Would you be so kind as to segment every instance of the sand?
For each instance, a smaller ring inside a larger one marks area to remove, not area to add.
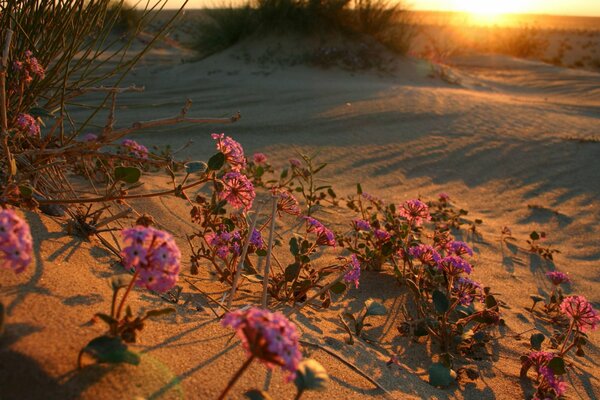
[[[306,393],[305,399],[411,398],[517,399],[531,393],[530,381],[519,379],[519,356],[527,351],[528,334],[521,341],[510,336],[534,327],[548,333],[526,310],[531,292],[547,295],[551,288],[543,273],[554,268],[570,273],[573,281],[567,292],[584,295],[600,309],[599,279],[600,243],[600,73],[579,71],[501,56],[465,56],[450,72],[461,80],[457,86],[432,77],[427,62],[398,57],[388,72],[329,70],[244,59],[243,54],[258,54],[271,44],[248,42],[196,63],[189,60],[189,53],[168,46],[151,53],[129,78],[129,82],[147,86],[144,94],[125,94],[119,102],[117,126],[176,114],[187,97],[194,101],[191,116],[228,116],[240,110],[243,119],[231,126],[184,125],[146,132],[135,137],[146,146],[170,144],[174,149],[193,141],[178,157],[202,161],[215,152],[210,132],[224,132],[240,142],[248,154],[262,150],[274,166],[281,168],[296,151],[316,152],[330,164],[323,173],[341,195],[351,194],[359,181],[368,192],[395,203],[419,196],[431,199],[444,190],[456,206],[470,210],[469,217],[483,219],[479,236],[462,235],[476,251],[474,279],[484,281],[506,305],[502,310],[507,327],[497,330],[498,342],[482,360],[469,360],[481,372],[481,379],[441,391],[427,384],[428,347],[399,336],[396,328],[402,320],[400,308],[408,297],[389,271],[364,273],[360,288],[350,290],[328,310],[305,309],[294,317],[305,342],[303,351],[323,364],[332,378],[326,393]],[[96,240],[89,241],[66,234],[64,219],[26,212],[35,240],[35,263],[20,276],[0,270],[0,296],[7,307],[8,323],[0,344],[0,399],[131,399],[137,396],[150,399],[214,399],[245,357],[238,341],[216,321],[205,299],[182,280],[184,303],[176,304],[177,314],[148,323],[134,349],[142,354],[141,366],[92,366],[76,371],[77,352],[91,339],[103,333],[103,325],[88,322],[94,313],[108,310],[111,292],[107,279],[121,272],[113,255]],[[137,211],[149,213],[176,237],[184,255],[184,273],[190,271],[185,235],[193,230],[188,205],[175,197],[132,202]],[[568,377],[568,398],[587,399],[599,397],[598,369],[600,334],[593,332],[586,357],[576,358]],[[369,296],[385,303],[389,315],[374,318],[366,333],[376,344],[359,340],[349,347],[337,315],[349,308],[355,312]],[[246,389],[267,387],[274,399],[292,399],[296,390],[276,372],[269,376],[258,363],[234,387],[232,398],[241,398]],[[525,241],[532,229],[548,232],[547,242],[561,251],[551,263],[529,253]],[[159,297],[136,289],[130,303],[135,310],[170,305]],[[227,289],[203,270],[196,283],[217,299]],[[235,305],[258,304],[258,290],[246,282]],[[165,175],[145,174],[143,188],[150,191],[170,186]],[[342,227],[351,214],[343,210],[322,215],[333,227]],[[513,247],[500,243],[502,227],[509,226],[517,240]],[[378,382],[385,392],[327,351],[334,352]],[[398,354],[401,366],[385,365],[392,354]]]

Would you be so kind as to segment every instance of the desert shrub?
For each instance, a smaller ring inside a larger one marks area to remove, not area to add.
[[[114,19],[114,23],[112,27],[116,32],[123,34],[135,34],[141,22],[141,17],[140,12],[127,2],[122,0],[111,2],[108,11],[108,15],[109,21]]]
[[[498,32],[493,42],[493,47],[495,51],[501,53],[523,58],[530,58],[542,56],[548,46],[548,41],[543,38],[541,30],[531,26],[523,26],[519,28],[509,29],[504,32]]]

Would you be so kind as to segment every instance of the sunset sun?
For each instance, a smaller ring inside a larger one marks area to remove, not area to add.
[[[505,0],[501,2],[495,1],[467,0],[454,0],[455,5],[455,9],[469,13],[476,17],[486,19],[491,19],[509,13],[518,13],[526,10],[527,0]]]

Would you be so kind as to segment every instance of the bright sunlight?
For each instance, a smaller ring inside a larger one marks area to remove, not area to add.
[[[453,0],[455,9],[469,13],[480,22],[494,22],[504,14],[513,13],[527,12],[528,0],[513,0],[493,1],[471,0]]]

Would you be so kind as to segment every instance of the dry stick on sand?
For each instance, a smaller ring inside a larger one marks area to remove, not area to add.
[[[268,283],[270,271],[272,250],[273,244],[275,225],[277,206],[278,196],[273,196],[272,200],[272,204],[271,221],[268,242],[267,253],[267,257],[265,265],[263,284],[262,303],[263,308],[267,309]]]
[[[259,214],[262,208],[262,204],[260,204],[257,209],[254,216],[249,229],[247,238],[244,244],[240,259],[232,284],[232,288],[227,303],[227,307],[231,309],[232,302],[236,292],[239,279],[241,275],[242,269],[249,245],[251,237],[257,222]]]
[[[7,179],[9,183],[12,178],[12,176],[16,174],[16,163],[10,151],[8,143],[8,126],[7,115],[6,92],[6,77],[9,52],[12,39],[13,32],[9,27],[6,31],[2,56],[0,64],[0,101],[1,137],[2,145],[5,158],[8,164],[10,173],[9,172]]]

